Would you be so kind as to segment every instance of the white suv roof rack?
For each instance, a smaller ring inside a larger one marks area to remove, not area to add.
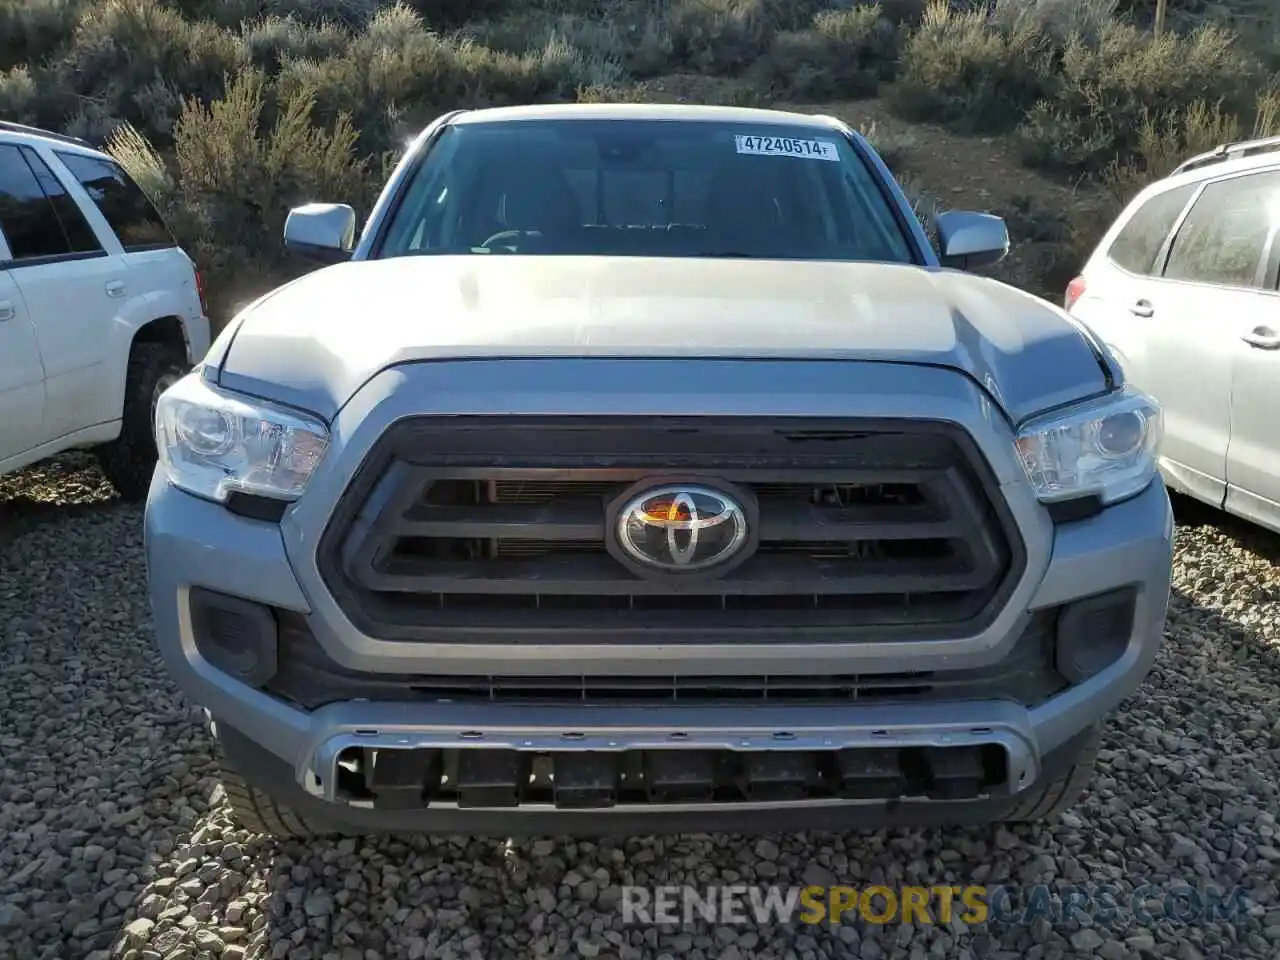
[[[1171,175],[1176,175],[1211,164],[1261,153],[1280,151],[1280,135],[1256,139],[1223,143],[1212,150],[1192,157],[1178,166]]]
[[[91,149],[96,149],[92,144],[83,139],[51,131],[41,128],[10,121],[0,120],[0,133],[10,133],[37,136]]]

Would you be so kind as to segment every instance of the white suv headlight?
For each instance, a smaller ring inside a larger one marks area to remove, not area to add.
[[[1158,449],[1163,436],[1163,421],[1160,406],[1151,398],[1126,388],[1119,393],[1028,421],[1018,431],[1016,445],[1019,457],[1037,497],[1043,502],[1055,502],[1093,495],[1106,505],[1137,494],[1147,487],[1157,471]]]
[[[156,435],[160,463],[171,483],[195,495],[222,502],[234,491],[288,501],[298,499],[330,443],[327,427],[317,419],[280,406],[223,392],[204,381],[198,370],[183,378],[160,396],[156,408]]]

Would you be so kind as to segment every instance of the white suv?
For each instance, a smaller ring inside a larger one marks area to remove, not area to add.
[[[210,335],[198,273],[145,195],[114,160],[83,141],[0,120],[0,476],[68,449],[94,449],[107,477],[127,500],[145,497],[157,460],[152,423],[155,398],[204,356]]]
[[[1068,287],[1064,306],[1108,343],[1133,384],[1161,401],[1166,419],[1161,465],[1168,487],[1280,532],[1280,137],[1224,145],[1191,159],[1135,197],[1105,235],[1082,272]]]

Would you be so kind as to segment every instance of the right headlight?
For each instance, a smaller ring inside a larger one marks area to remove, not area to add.
[[[1016,445],[1021,463],[1038,498],[1045,503],[1095,496],[1105,505],[1139,494],[1150,484],[1157,470],[1158,449],[1163,436],[1163,418],[1156,400],[1127,388],[1107,397],[1074,406],[1028,421],[1017,432]]]
[[[317,419],[296,410],[223,391],[204,381],[199,372],[192,372],[161,394],[156,407],[156,437],[160,465],[173,485],[201,497],[224,503],[233,491],[285,501],[297,500],[327,449],[329,440],[328,428]]]

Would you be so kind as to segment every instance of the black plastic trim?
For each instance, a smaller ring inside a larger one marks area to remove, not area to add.
[[[83,252],[74,252],[18,259],[0,260],[0,270],[14,270],[63,263],[105,258],[110,255],[104,250]]]
[[[228,510],[236,515],[256,520],[277,523],[282,519],[290,503],[286,501],[235,491],[228,495],[225,505]]]
[[[859,702],[934,702],[945,699],[1006,699],[1032,709],[1068,686],[1054,666],[1055,630],[1060,608],[1053,607],[1031,613],[1016,644],[999,662],[989,667],[875,674],[670,676],[565,676],[445,675],[366,672],[346,669],[332,660],[316,639],[304,614],[276,609],[279,632],[278,671],[261,689],[282,701],[309,711],[329,704],[363,698],[372,702],[432,702],[577,703],[594,706],[622,705],[827,703],[836,706]]]
[[[1053,502],[1046,505],[1047,512],[1055,524],[1065,524],[1090,519],[1099,515],[1103,512],[1104,506],[1100,498],[1095,495],[1070,500]]]
[[[197,648],[211,665],[245,683],[256,686],[269,682],[278,668],[278,623],[273,609],[260,603],[199,587],[191,587],[188,598],[193,637]],[[247,666],[236,661],[236,653],[219,642],[218,615],[231,617],[252,628],[254,651],[253,662]]]

